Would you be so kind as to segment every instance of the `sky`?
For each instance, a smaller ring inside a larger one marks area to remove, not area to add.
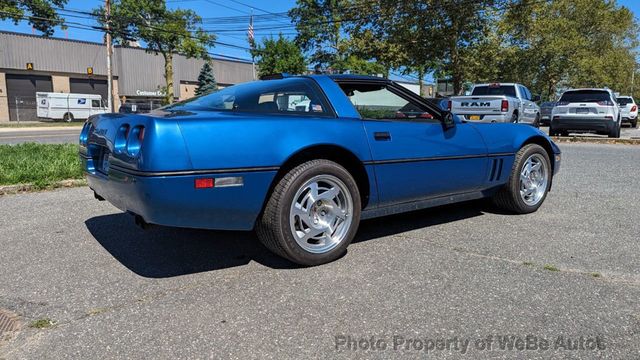
[[[167,5],[171,8],[192,9],[203,18],[203,28],[216,32],[218,44],[210,52],[226,57],[250,60],[247,37],[248,18],[251,14],[255,15],[254,20],[255,37],[258,42],[264,37],[275,36],[282,32],[284,36],[292,39],[295,35],[295,28],[289,21],[285,13],[295,5],[296,0],[167,0]],[[89,25],[96,25],[95,21],[85,18],[89,16],[81,13],[98,7],[103,4],[104,0],[69,0],[65,9],[78,12],[67,12],[66,21],[75,23]],[[65,38],[98,42],[102,42],[103,32],[74,28],[70,27],[66,30],[56,29],[54,37]],[[24,21],[16,25],[10,21],[0,21],[0,30],[28,33],[32,33],[32,28]],[[640,0],[618,0],[618,3],[631,9],[640,20]],[[404,77],[400,79],[412,81],[416,79],[411,77]],[[433,81],[429,74],[425,80]]]

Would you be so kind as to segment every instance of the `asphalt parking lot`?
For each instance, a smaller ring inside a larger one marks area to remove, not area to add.
[[[251,233],[223,232],[160,228],[144,231],[135,227],[132,219],[105,202],[96,201],[87,187],[0,197],[0,306],[19,316],[21,330],[6,337],[0,346],[0,359],[65,358],[403,358],[612,358],[637,358],[640,351],[640,221],[640,146],[562,143],[563,165],[548,199],[537,213],[524,216],[500,214],[481,201],[444,207],[364,222],[347,255],[334,263],[314,268],[299,268],[268,253]],[[497,339],[504,335],[532,339],[538,350],[501,349]],[[35,320],[51,319],[55,326],[43,329],[29,327]],[[542,349],[543,339],[551,343],[549,350]]]

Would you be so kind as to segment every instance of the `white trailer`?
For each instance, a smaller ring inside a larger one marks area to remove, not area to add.
[[[107,106],[100,95],[90,94],[60,93],[48,92],[36,92],[37,108],[37,118],[50,119],[56,121],[62,120],[68,122],[78,119],[86,119],[95,114],[99,114],[108,112]]]

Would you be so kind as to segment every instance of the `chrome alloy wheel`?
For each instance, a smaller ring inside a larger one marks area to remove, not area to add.
[[[541,201],[545,194],[549,180],[549,174],[545,160],[541,154],[532,154],[525,162],[520,174],[520,196],[525,203],[530,206],[535,206]]]
[[[290,225],[291,231],[297,243],[306,251],[318,254],[325,253],[335,248],[346,238],[353,221],[353,205],[352,196],[347,187],[340,179],[331,175],[318,175],[304,183],[296,193],[293,199],[290,210]]]

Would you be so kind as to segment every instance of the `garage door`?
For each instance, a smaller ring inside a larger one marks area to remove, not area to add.
[[[30,121],[37,120],[36,111],[36,92],[52,92],[53,88],[52,81],[50,76],[7,74],[6,77],[7,91],[10,119],[12,121]]]
[[[106,102],[108,90],[107,81],[105,80],[88,79],[74,78],[70,78],[70,93],[88,94],[92,94],[101,95]]]

